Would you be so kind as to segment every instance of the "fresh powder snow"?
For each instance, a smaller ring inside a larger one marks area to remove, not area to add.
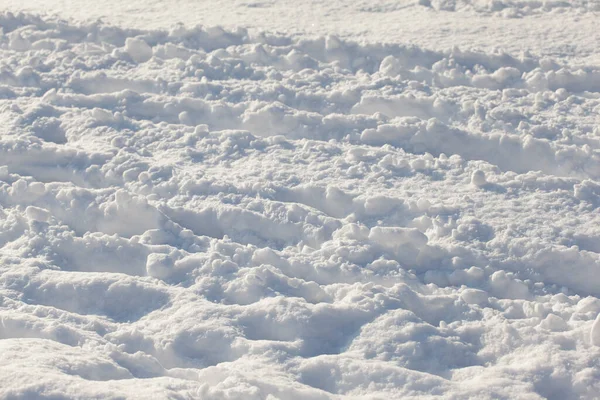
[[[218,2],[146,0],[116,1],[4,0],[0,6],[0,399],[8,399],[456,399],[599,399],[600,389],[600,1],[433,0],[298,2],[222,0]]]

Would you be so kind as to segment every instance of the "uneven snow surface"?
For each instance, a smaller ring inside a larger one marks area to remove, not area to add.
[[[241,26],[263,30],[286,32],[286,35],[331,35],[374,43],[383,42],[412,43],[429,49],[442,50],[456,45],[493,50],[498,47],[517,54],[522,50],[538,50],[561,59],[593,60],[600,65],[599,41],[600,0],[210,0],[1,0],[0,10],[45,12],[79,20],[95,21],[99,19],[115,24],[144,29],[169,28],[175,23],[182,22],[189,26],[200,24],[210,26],[219,25],[234,29]]]
[[[558,56],[456,48],[444,51],[416,45],[350,42],[331,35],[316,38],[212,27],[135,30],[97,23],[76,23],[22,14],[0,13],[0,398],[321,399],[357,398],[598,399],[600,387],[600,62],[583,65]],[[533,16],[562,12],[565,2],[430,1],[421,6],[442,13],[447,4],[488,15],[489,20],[504,18],[508,8]],[[569,6],[590,17],[600,8],[598,1],[572,1]],[[404,3],[383,1],[380,10]]]

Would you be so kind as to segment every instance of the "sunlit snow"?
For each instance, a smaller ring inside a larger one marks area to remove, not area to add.
[[[314,7],[347,10],[341,18],[324,12],[314,25],[301,14],[312,3],[225,1],[203,20],[194,1],[187,17],[182,2],[150,1],[135,0],[111,11],[98,2],[88,10],[56,1],[8,1],[0,13],[0,398],[5,399],[409,399],[600,399],[600,116],[599,1],[550,2],[499,0],[340,1]],[[404,39],[382,24],[396,14],[421,18]],[[557,41],[540,42],[553,20]],[[221,11],[243,10],[228,19]],[[497,32],[510,29],[512,41]],[[531,24],[530,33],[513,29]]]

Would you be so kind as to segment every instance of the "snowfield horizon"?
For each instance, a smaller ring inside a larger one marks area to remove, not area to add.
[[[589,44],[557,55],[533,45],[518,53],[459,45],[446,50],[395,40],[358,41],[333,34],[315,36],[238,27],[172,25],[172,29],[143,29],[8,11],[0,13],[0,398],[5,399],[446,399],[600,399],[600,61]],[[425,9],[438,19],[485,15],[487,19],[580,17],[585,23],[600,10],[598,2],[505,2],[462,1],[398,2],[417,13]],[[377,2],[377,13],[385,13],[390,4]],[[494,44],[494,36],[477,39]]]

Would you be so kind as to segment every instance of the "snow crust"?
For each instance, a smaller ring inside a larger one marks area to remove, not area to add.
[[[444,51],[415,45],[351,42],[332,35],[312,38],[235,29],[177,26],[169,30],[121,28],[99,22],[78,23],[23,14],[2,13],[0,21],[0,398],[173,398],[240,399],[431,398],[594,399],[600,391],[600,64],[578,65],[554,57],[456,48]],[[420,8],[465,7],[498,16],[509,2],[420,1]],[[564,3],[520,1],[508,7],[532,14],[566,7]],[[595,11],[596,2],[570,2],[587,13]]]

